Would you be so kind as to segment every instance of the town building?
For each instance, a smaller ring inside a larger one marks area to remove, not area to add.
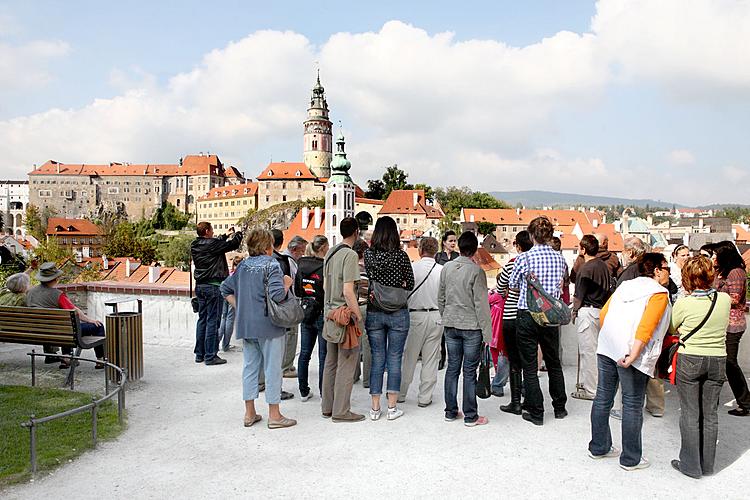
[[[24,224],[25,210],[29,202],[29,185],[28,181],[2,180],[0,183],[0,211],[3,217],[3,232],[17,236],[25,237],[25,228]]]
[[[236,225],[239,219],[247,215],[248,210],[258,210],[258,183],[248,183],[212,188],[209,192],[197,199],[196,220],[210,222],[214,230],[226,230]]]
[[[303,207],[294,217],[287,230],[284,231],[284,241],[289,242],[295,236],[300,236],[310,242],[316,235],[326,235],[324,220],[325,222],[326,211],[318,206],[311,210],[307,207]]]
[[[396,222],[400,232],[422,231],[420,236],[439,237],[438,223],[445,215],[440,207],[431,203],[426,200],[424,190],[394,190],[388,196],[378,214],[378,218],[385,216],[391,216]]]
[[[355,217],[359,223],[362,230],[371,229],[377,217],[384,204],[384,200],[366,198],[357,196],[355,199]]]
[[[177,164],[146,164],[112,163],[104,165],[76,164],[66,164],[51,160],[29,172],[29,202],[42,209],[47,208],[53,209],[57,215],[67,218],[96,217],[103,210],[125,213],[131,221],[151,217],[156,210],[168,202],[184,212],[195,213],[197,199],[211,189],[229,184],[243,184],[243,175],[234,167],[225,167],[216,154],[185,155]]]
[[[59,246],[63,247],[73,252],[77,258],[84,258],[97,257],[102,255],[102,250],[105,244],[103,232],[101,228],[89,220],[81,219],[70,219],[64,218],[52,217],[48,219],[46,234],[47,239],[55,238]]]
[[[325,181],[316,176],[305,163],[274,162],[269,164],[257,177],[258,191],[258,209],[264,209],[283,202],[314,200],[323,198],[325,189]]]
[[[349,174],[351,163],[346,157],[344,136],[340,132],[336,141],[337,146],[335,156],[331,163],[331,175],[327,182],[325,192],[325,234],[331,246],[338,244],[341,239],[338,226],[341,220],[347,217],[355,217],[355,185]]]

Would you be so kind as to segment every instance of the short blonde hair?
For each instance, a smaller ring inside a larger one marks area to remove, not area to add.
[[[249,256],[255,256],[267,254],[268,249],[273,247],[274,240],[270,231],[264,229],[256,228],[250,230],[247,235],[246,245]]]
[[[690,258],[686,261],[681,271],[682,285],[687,292],[691,292],[695,290],[706,290],[712,287],[715,276],[715,271],[712,263],[710,259],[702,255],[698,255]]]

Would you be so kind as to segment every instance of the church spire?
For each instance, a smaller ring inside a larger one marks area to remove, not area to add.
[[[330,176],[330,164],[332,157],[332,125],[329,119],[329,111],[325,95],[325,91],[320,81],[320,72],[318,68],[316,82],[312,89],[310,105],[307,111],[307,118],[304,123],[304,162],[318,178],[326,178]]]

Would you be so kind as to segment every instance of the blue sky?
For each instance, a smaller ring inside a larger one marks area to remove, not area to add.
[[[209,149],[253,176],[271,159],[301,160],[301,122],[318,60],[334,121],[343,121],[355,176],[361,183],[394,162],[410,172],[410,180],[441,185],[457,184],[485,190],[541,189],[613,196],[647,197],[687,204],[750,202],[745,186],[750,178],[750,145],[744,136],[750,124],[750,57],[740,47],[750,45],[750,8],[746,2],[607,0],[599,2],[572,0],[516,2],[121,2],[6,2],[0,5],[0,87],[0,145],[9,164],[2,169],[15,178],[50,158],[65,162],[173,162],[181,155]]]

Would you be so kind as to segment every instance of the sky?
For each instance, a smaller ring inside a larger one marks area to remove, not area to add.
[[[318,67],[334,123],[344,131],[354,179],[362,185],[395,163],[409,173],[409,181],[437,186],[458,185],[484,191],[542,190],[662,200],[681,204],[750,203],[747,186],[750,179],[750,30],[750,2],[743,0],[580,0],[380,2],[128,1],[10,1],[0,1],[0,145],[2,178],[23,179],[33,166],[52,159],[65,163],[175,163],[185,155],[210,151],[254,178],[271,161],[302,161],[302,126]]]

